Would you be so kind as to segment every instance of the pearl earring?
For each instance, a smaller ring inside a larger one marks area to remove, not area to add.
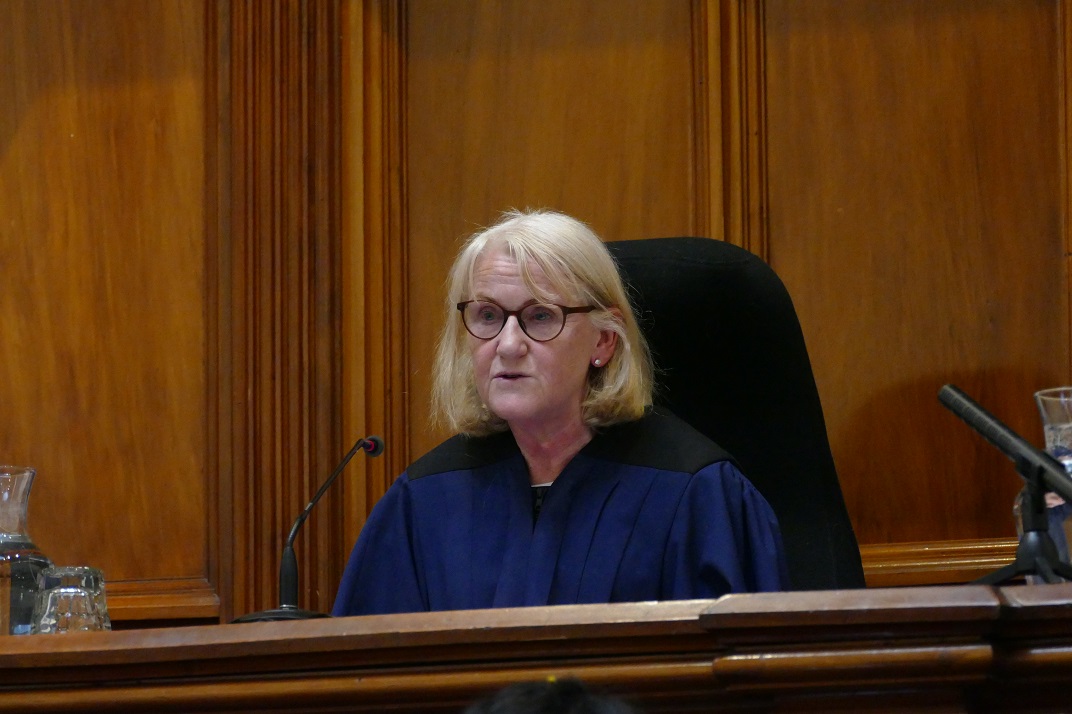
[[[597,367],[601,366],[601,360],[597,358],[593,361],[593,365]]]

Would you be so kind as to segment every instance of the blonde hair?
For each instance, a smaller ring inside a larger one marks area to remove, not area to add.
[[[604,367],[589,369],[586,395],[582,402],[582,418],[590,428],[637,420],[652,403],[653,366],[647,343],[641,333],[614,260],[600,238],[585,224],[565,214],[545,210],[515,211],[505,212],[497,223],[470,236],[458,254],[447,280],[446,320],[437,348],[431,412],[435,422],[447,424],[453,431],[478,436],[507,430],[508,426],[482,403],[476,388],[467,335],[455,305],[471,297],[475,266],[490,246],[503,247],[518,266],[522,279],[535,298],[550,301],[551,296],[534,282],[531,265],[538,265],[556,293],[575,304],[595,305],[598,309],[585,315],[598,330],[610,330],[617,334],[616,352]]]

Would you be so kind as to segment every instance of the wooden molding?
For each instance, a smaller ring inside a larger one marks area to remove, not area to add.
[[[695,154],[694,158],[695,230],[697,235],[705,235],[741,246],[763,258],[768,259],[767,183],[764,29],[764,3],[744,0],[695,0],[692,6],[692,17]]]
[[[692,162],[694,193],[693,235],[706,236],[719,240],[725,240],[725,217],[726,207],[723,195],[725,186],[723,133],[725,124],[722,108],[723,99],[722,74],[722,38],[719,9],[708,0],[696,0],[692,6],[694,156]]]
[[[1060,25],[1061,40],[1058,44],[1061,81],[1056,89],[1058,96],[1060,138],[1062,145],[1059,152],[1061,188],[1062,195],[1060,225],[1063,234],[1065,258],[1064,265],[1066,289],[1068,293],[1067,303],[1069,307],[1066,319],[1070,361],[1065,370],[1072,375],[1072,264],[1072,224],[1072,183],[1069,179],[1069,171],[1072,166],[1072,88],[1069,83],[1072,79],[1072,14],[1067,3],[1058,3],[1058,14]]]
[[[707,48],[718,48],[720,55],[709,58],[704,65],[711,74],[718,70],[718,82],[712,77],[705,83],[708,93],[706,126],[721,133],[708,138],[708,146],[721,148],[709,152],[706,173],[712,179],[710,190],[713,207],[721,196],[722,212],[711,210],[712,220],[722,217],[722,238],[769,260],[767,210],[766,101],[764,30],[765,4],[762,0],[719,0],[716,6],[713,2],[703,3],[702,20],[696,24],[707,29]]]
[[[233,584],[229,576],[234,566],[232,545],[224,534],[233,533],[232,494],[232,418],[233,360],[230,336],[232,330],[230,290],[231,220],[230,164],[231,146],[230,108],[229,3],[218,3],[209,7],[205,20],[205,83],[206,92],[205,125],[206,168],[205,183],[205,297],[206,342],[205,346],[206,406],[205,441],[206,445],[205,476],[208,494],[208,576],[215,589],[216,616],[221,616],[220,607],[225,602],[229,614]],[[116,603],[114,597],[110,609],[122,606],[122,598]],[[131,619],[141,619],[139,610]]]
[[[347,0],[341,5],[344,42],[341,61],[342,191],[342,321],[344,413],[343,422],[350,439],[375,433],[385,439],[386,449],[380,458],[363,460],[363,478],[350,478],[339,485],[342,507],[336,519],[342,563],[359,534],[369,511],[409,462],[407,406],[408,352],[405,337],[408,303],[406,284],[404,121],[404,4],[390,0],[367,2]]]
[[[1014,560],[1017,543],[1014,539],[944,541],[921,543],[898,543],[886,545],[867,545],[860,548],[868,587],[885,587],[958,583],[969,582],[996,570]]]
[[[732,595],[714,600],[562,606],[342,618],[309,621],[86,634],[80,637],[14,637],[0,654],[0,711],[152,711],[455,712],[511,683],[573,676],[651,712],[796,711],[1066,711],[1069,679],[1072,584],[1039,587],[960,586],[859,591]]]
[[[229,327],[232,413],[230,454],[233,469],[230,498],[233,601],[224,606],[223,618],[278,605],[277,578],[281,546],[295,518],[345,451],[339,427],[341,410],[339,132],[339,2],[296,3],[273,0],[265,3],[231,3],[227,29],[218,33],[229,38],[230,76],[230,112],[224,121],[230,136],[230,238],[221,323]],[[318,610],[330,606],[343,555],[329,517],[309,525],[296,543],[303,606]]]
[[[178,624],[183,621],[201,621],[207,619],[216,619],[219,615],[221,601],[215,584],[203,579],[175,579],[171,580],[136,581],[122,581],[107,584],[107,597],[109,613],[114,622],[144,621],[163,622]]]
[[[364,178],[364,313],[360,316],[365,327],[365,422],[380,429],[388,445],[384,456],[368,466],[364,500],[371,507],[412,460],[407,439],[409,431],[407,402],[409,370],[406,331],[408,310],[405,144],[405,3],[394,0],[376,0],[364,4],[363,82],[364,155],[360,170]]]

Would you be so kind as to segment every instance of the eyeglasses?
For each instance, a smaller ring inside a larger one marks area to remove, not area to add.
[[[573,313],[587,313],[597,309],[596,306],[569,307],[560,305],[535,303],[526,306],[519,310],[507,310],[495,302],[487,301],[468,300],[457,304],[466,330],[475,337],[482,340],[490,340],[499,334],[510,316],[516,316],[519,325],[526,335],[536,341],[545,342],[556,338],[564,328],[566,317]]]

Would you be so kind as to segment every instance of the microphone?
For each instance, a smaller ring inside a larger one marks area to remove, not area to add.
[[[1061,463],[1049,454],[1033,446],[980,406],[957,387],[947,384],[940,389],[938,397],[940,402],[984,437],[987,441],[1000,450],[1016,464],[1018,472],[1026,479],[1026,468],[1039,472],[1048,489],[1057,493],[1067,501],[1072,502],[1072,480]]]
[[[305,508],[295,521],[284,544],[280,565],[279,580],[280,605],[278,608],[252,613],[237,618],[232,622],[239,623],[305,619],[329,617],[329,614],[302,609],[297,606],[298,592],[298,569],[296,556],[293,545],[299,531],[316,504],[358,451],[365,451],[369,457],[377,457],[384,452],[384,442],[379,436],[369,436],[358,440],[319,489]]]

